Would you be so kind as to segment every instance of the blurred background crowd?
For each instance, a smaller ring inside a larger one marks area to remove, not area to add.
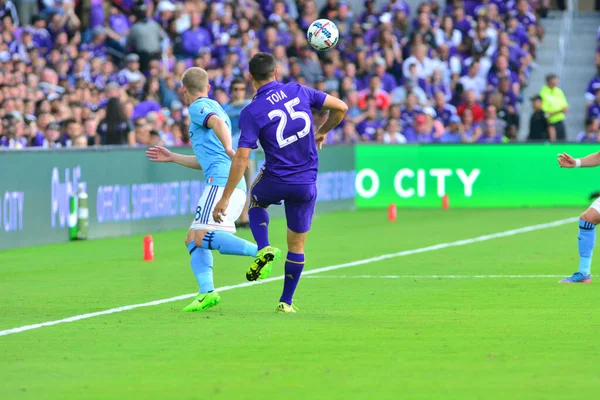
[[[249,84],[247,62],[258,51],[271,52],[278,61],[280,81],[306,84],[345,100],[350,107],[345,121],[328,136],[328,144],[366,142],[401,143],[460,142],[502,143],[516,139],[520,122],[519,107],[525,101],[533,101],[535,112],[531,119],[531,140],[564,140],[564,126],[560,127],[568,108],[555,76],[549,76],[539,98],[523,99],[522,92],[535,65],[536,49],[545,36],[541,19],[547,15],[549,0],[488,0],[425,1],[416,8],[401,0],[390,0],[377,8],[374,1],[365,0],[363,11],[357,12],[346,1],[328,0],[319,8],[313,0],[184,0],[0,0],[0,147],[82,147],[94,145],[188,145],[189,118],[180,93],[180,77],[187,67],[198,66],[209,71],[212,98],[222,104],[232,119],[234,137],[239,134],[238,117],[242,108],[250,102],[255,89]],[[316,18],[331,18],[341,31],[338,47],[326,53],[313,51],[306,41],[305,30]],[[600,77],[589,89],[590,112],[600,113]],[[327,117],[316,111],[315,125]],[[589,129],[598,129],[597,122],[592,122]]]

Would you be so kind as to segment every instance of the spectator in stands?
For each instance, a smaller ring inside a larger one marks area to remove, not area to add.
[[[167,35],[161,26],[147,15],[147,7],[144,5],[137,8],[135,11],[137,22],[133,24],[126,40],[125,49],[138,55],[140,64],[140,69],[145,72],[148,68],[151,59],[159,59],[162,51],[163,41],[167,39]]]
[[[378,77],[381,84],[381,89],[387,93],[388,95],[398,86],[396,80],[390,73],[386,72],[388,67],[386,60],[381,57],[377,57],[375,61],[374,75]]]
[[[147,121],[144,117],[137,117],[134,122],[134,129],[135,141],[134,146],[147,146],[150,142],[150,130],[151,132],[150,126]]]
[[[546,78],[546,86],[542,87],[539,94],[542,99],[542,108],[545,113],[549,115],[549,121],[555,132],[556,140],[563,141],[566,139],[566,131],[564,123],[568,109],[568,103],[563,91],[558,86],[558,77],[554,74],[549,74]]]
[[[344,122],[344,124],[342,128],[342,132],[341,143],[346,144],[355,144],[359,142],[359,136],[356,130],[354,122],[349,120]]]
[[[321,79],[323,75],[321,67],[318,61],[317,55],[310,46],[306,45],[302,49],[299,62],[301,67],[301,73],[304,78],[308,84],[314,85],[318,79]]]
[[[407,142],[406,138],[401,132],[399,123],[397,119],[391,118],[386,123],[383,135],[383,142],[390,144],[403,144]]]
[[[447,15],[443,17],[440,28],[437,29],[435,34],[436,42],[437,47],[444,45],[446,45],[451,48],[457,48],[461,45],[462,41],[462,35],[461,30],[455,29],[453,20],[451,16]]]
[[[50,148],[59,148],[63,146],[60,142],[60,125],[56,122],[51,122],[46,128],[44,135],[45,139],[43,147]]]
[[[457,109],[458,115],[462,116],[467,109],[471,111],[473,118],[473,122],[481,122],[484,118],[484,112],[481,106],[477,103],[476,99],[476,95],[474,91],[467,91],[464,95],[465,99],[464,103],[460,105]]]
[[[4,19],[5,16],[9,16],[12,22],[15,26],[19,26],[19,16],[14,2],[10,0],[0,0],[0,19]],[[26,25],[29,22],[25,22]]]
[[[84,135],[79,135],[74,138],[73,139],[72,147],[77,148],[84,148],[88,147],[88,140],[86,136]]]
[[[505,121],[498,117],[498,110],[495,105],[490,103],[486,107],[484,113],[485,118],[483,122],[484,124],[489,123],[495,125],[495,132],[500,135],[504,136],[506,131],[506,125],[507,125]]]
[[[400,109],[401,113],[400,117],[402,128],[405,129],[408,127],[413,125],[415,116],[423,111],[418,104],[417,96],[413,93],[409,93],[406,97],[406,101],[404,103],[404,107]]]
[[[594,101],[596,97],[597,89],[600,89],[600,63],[596,63],[598,64],[596,65],[597,71],[596,76],[593,77],[588,84],[587,91],[586,89],[585,97],[586,101],[588,104]]]
[[[404,135],[408,143],[431,143],[435,141],[435,137],[434,128],[432,124],[427,122],[428,120],[425,114],[418,114],[414,119],[414,123],[412,127],[408,127],[404,132]]]
[[[473,91],[476,96],[476,101],[480,101],[483,100],[482,95],[486,92],[487,88],[487,84],[486,80],[479,76],[480,62],[474,59],[470,64],[468,68],[468,73],[460,78],[458,82],[462,84],[465,91]]]
[[[381,80],[378,75],[370,76],[369,83],[369,87],[360,92],[360,97],[359,101],[358,106],[362,109],[366,108],[368,99],[373,98],[375,99],[375,104],[378,110],[387,110],[390,105],[390,97],[388,92],[381,88]]]
[[[482,133],[483,133],[477,141],[479,143],[502,143],[504,140],[504,135],[500,132],[497,131],[497,124],[492,120],[486,120],[482,123]]]
[[[445,80],[442,70],[439,68],[435,68],[431,77],[429,80],[423,82],[424,90],[428,98],[429,99],[433,99],[436,93],[440,92],[444,94],[446,101],[450,101],[452,98],[452,93],[449,82]]]
[[[378,117],[376,102],[375,98],[372,97],[367,100],[366,112],[363,115],[362,121],[357,124],[356,129],[362,141],[370,141],[372,140],[377,129],[381,126],[381,121]]]
[[[457,143],[466,142],[464,128],[461,122],[461,118],[456,115],[452,115],[450,118],[449,123],[445,132],[445,133],[440,136],[439,141],[442,143]]]
[[[30,18],[20,8],[33,0],[1,0],[0,81],[0,116],[17,110],[24,118],[23,133],[18,133],[12,116],[10,125],[2,129],[1,143],[35,145],[51,123],[74,119],[83,133],[91,145],[101,140],[99,123],[106,120],[108,100],[114,97],[121,101],[125,119],[131,121],[149,115],[157,134],[139,135],[144,143],[162,142],[187,143],[188,112],[180,102],[179,83],[182,72],[192,64],[207,68],[211,74],[211,97],[226,104],[234,79],[247,77],[247,60],[260,48],[266,48],[276,56],[281,80],[307,84],[346,99],[351,109],[346,122],[353,121],[362,132],[368,125],[368,104],[377,101],[374,137],[385,142],[408,128],[413,129],[420,107],[435,106],[438,121],[431,121],[429,109],[425,114],[426,124],[435,130],[434,140],[450,129],[450,121],[441,108],[436,92],[445,92],[445,103],[458,107],[468,122],[474,112],[477,122],[484,117],[478,113],[491,103],[497,109],[498,118],[508,124],[507,136],[513,137],[518,121],[518,94],[511,86],[525,84],[531,58],[530,47],[537,42],[537,20],[532,31],[531,1],[506,3],[498,0],[449,2],[445,16],[438,21],[437,2],[426,2],[412,12],[405,1],[393,0],[378,8],[375,2],[366,2],[367,10],[357,18],[346,2],[331,1],[327,12],[336,22],[342,34],[336,49],[320,54],[306,44],[305,28],[318,17],[314,1],[299,2],[300,18],[296,1],[250,2],[234,8],[230,3],[160,0],[112,2],[105,16],[100,0],[87,0],[75,8],[75,2],[41,2],[39,17]],[[472,119],[465,125],[465,138],[469,141],[478,135],[479,126]],[[331,137],[332,143],[353,141],[340,126]],[[501,17],[517,8],[508,18],[505,34]],[[389,121],[394,119],[402,126],[397,130]],[[463,92],[476,92],[473,101]],[[28,115],[38,117],[37,122],[30,122]],[[75,136],[69,139],[73,146],[79,139]],[[440,123],[446,123],[448,129],[439,130]],[[10,4],[17,5],[17,14],[13,13]],[[58,145],[56,140],[46,141],[47,145]],[[183,47],[196,47],[189,54]],[[355,130],[350,122],[347,132]],[[510,76],[508,88],[504,79]]]
[[[418,78],[425,79],[431,76],[433,72],[434,65],[431,59],[427,55],[427,46],[423,45],[418,45],[415,49],[413,54],[404,61],[403,66],[403,73],[405,77],[413,76],[409,69],[413,66],[416,68],[416,75]]]
[[[459,114],[461,117],[464,129],[464,141],[470,143],[476,142],[482,134],[481,127],[479,123],[474,121],[473,114],[470,108],[466,108],[463,112]]]
[[[497,112],[498,118],[503,122],[504,126],[504,133],[506,137],[512,140],[516,139],[519,122],[519,116],[510,112],[504,102],[504,98],[500,92],[496,92],[489,96],[488,101],[488,105],[494,107]]]
[[[591,118],[587,117],[585,121],[585,130],[579,133],[576,138],[577,142],[586,143],[594,143],[599,141],[598,133],[599,129],[599,123],[600,121],[596,118]]]
[[[112,98],[108,100],[106,108],[106,117],[98,123],[97,139],[101,144],[108,145],[124,145],[135,146],[135,136],[133,127],[129,119],[125,115],[123,106],[118,98]]]
[[[547,114],[542,109],[542,99],[540,95],[536,95],[531,98],[532,106],[534,112],[530,119],[528,141],[547,141],[554,142],[556,139],[554,128],[549,123]]]
[[[595,90],[595,98],[593,102],[588,106],[587,113],[587,118],[600,118],[600,86],[598,86]]]
[[[520,92],[520,81],[518,75],[512,71],[508,69],[508,59],[504,56],[497,56],[496,62],[494,66],[490,71],[488,75],[488,90],[493,90],[499,86],[500,80],[502,78],[508,78],[510,81],[512,90],[514,94],[518,95]]]
[[[414,79],[405,79],[405,84],[396,88],[393,93],[390,100],[392,104],[405,104],[409,95],[413,95],[418,105],[423,106],[429,103],[427,96],[424,90],[418,85],[418,81]]]
[[[455,107],[451,105],[446,103],[446,97],[444,93],[439,91],[434,94],[434,109],[437,116],[437,120],[444,125],[449,125],[451,117],[457,115],[457,111]]]

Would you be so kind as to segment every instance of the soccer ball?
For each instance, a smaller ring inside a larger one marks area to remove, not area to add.
[[[327,51],[335,47],[339,39],[339,32],[337,26],[331,21],[327,19],[318,19],[310,25],[307,31],[307,38],[310,45],[314,48],[321,51]]]

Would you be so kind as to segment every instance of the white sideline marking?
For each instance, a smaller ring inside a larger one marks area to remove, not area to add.
[[[551,222],[529,226],[452,242],[445,243],[373,257],[365,259],[329,266],[310,270],[303,272],[303,276],[307,276],[334,270],[362,265],[388,259],[406,256],[433,251],[496,239],[515,235],[559,226],[578,221],[578,218],[568,218]],[[4,336],[50,326],[82,320],[104,315],[122,312],[144,307],[154,306],[195,297],[196,293],[192,293],[144,303],[124,306],[101,311],[82,314],[62,319],[18,327],[0,331],[0,336]],[[242,283],[218,288],[216,290],[220,292],[240,288],[266,283],[283,279],[283,275],[258,281]]]
[[[563,278],[567,275],[387,275],[383,276],[371,275],[349,276],[308,276],[305,278],[320,279],[332,278],[339,279],[497,279],[517,279],[521,278],[525,279],[542,278]]]

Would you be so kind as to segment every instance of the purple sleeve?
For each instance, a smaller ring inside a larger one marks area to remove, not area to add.
[[[239,119],[239,127],[241,131],[240,136],[238,143],[238,148],[245,148],[256,149],[260,130],[257,124],[255,119],[248,110],[248,108],[246,108],[241,111]]]
[[[304,91],[309,101],[311,108],[319,110],[323,107],[327,94],[305,86],[303,86]]]

